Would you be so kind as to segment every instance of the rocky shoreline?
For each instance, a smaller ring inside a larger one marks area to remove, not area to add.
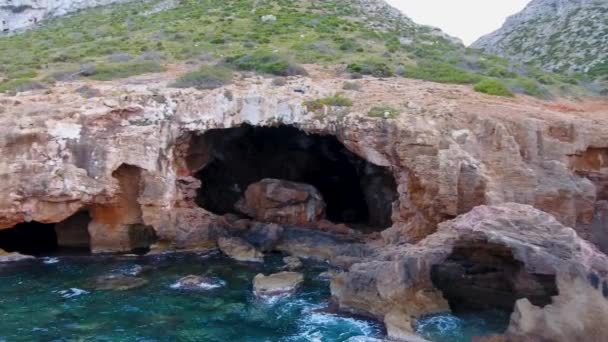
[[[78,81],[53,88],[0,97],[0,191],[8,195],[0,199],[0,248],[17,251],[32,248],[87,248],[94,253],[162,252],[197,250],[217,247],[236,260],[260,262],[265,253],[280,251],[295,257],[322,260],[339,270],[331,276],[331,291],[341,310],[378,319],[385,324],[389,338],[400,340],[416,339],[414,325],[419,317],[437,312],[479,309],[479,303],[512,312],[510,326],[500,339],[507,341],[600,341],[608,337],[608,293],[605,227],[608,175],[608,120],[601,108],[573,103],[555,104],[527,98],[497,99],[477,94],[465,87],[447,86],[402,79],[388,81],[369,77],[359,81],[367,96],[360,97],[353,91],[345,95],[354,99],[352,108],[324,107],[322,112],[309,112],[304,101],[331,95],[345,80],[325,77],[313,70],[310,77],[290,77],[284,86],[273,86],[271,80],[249,75],[232,85],[212,91],[178,90],[165,88],[172,75],[154,74],[117,82],[86,84],[99,90],[101,97],[84,100],[73,90],[82,85]],[[402,109],[397,118],[371,118],[365,113],[378,102]],[[22,234],[34,234],[40,246],[23,246]],[[56,239],[46,246],[45,233]]]

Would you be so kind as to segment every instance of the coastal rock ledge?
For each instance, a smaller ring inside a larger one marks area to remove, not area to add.
[[[326,260],[338,271],[331,281],[332,294],[342,309],[384,320],[391,338],[410,338],[417,318],[436,311],[495,308],[513,313],[504,338],[515,341],[608,341],[608,278],[605,253],[608,249],[608,119],[605,102],[547,102],[526,97],[496,98],[479,94],[465,86],[444,85],[405,79],[384,80],[368,77],[356,80],[365,95],[348,90],[343,96],[354,99],[351,107],[326,107],[316,112],[309,111],[305,102],[331,96],[347,81],[310,68],[309,77],[290,77],[280,86],[261,76],[242,75],[232,84],[215,90],[173,89],[166,86],[176,78],[173,72],[146,75],[113,82],[76,81],[56,84],[53,88],[0,96],[0,250],[36,256],[63,248],[85,248],[94,253],[201,250],[218,247],[245,260],[262,261],[264,252],[280,251],[294,256]],[[248,200],[247,188],[265,178],[281,185],[280,201],[274,203],[265,184],[251,199],[263,201],[263,207]],[[378,104],[397,109],[398,115],[379,119],[368,114]],[[75,90],[86,85],[99,91],[99,97],[85,99]]]

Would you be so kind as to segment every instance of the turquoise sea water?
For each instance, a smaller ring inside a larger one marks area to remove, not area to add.
[[[329,297],[329,283],[316,275],[326,269],[320,264],[307,264],[305,271],[306,280],[304,285],[295,295],[270,302],[256,299],[252,294],[252,278],[259,272],[270,273],[278,271],[282,264],[279,257],[271,258],[263,265],[238,263],[219,256],[204,256],[187,254],[148,257],[64,257],[23,262],[0,266],[0,341],[287,341],[344,341],[353,336],[377,336],[382,332],[379,323],[323,312]],[[93,277],[106,274],[129,273],[136,265],[143,266],[145,271],[140,276],[150,281],[145,286],[125,291],[99,290],[89,287],[88,282]],[[223,280],[225,285],[216,289],[190,291],[171,288],[178,279],[189,274],[213,276]]]
[[[239,341],[278,341],[291,342],[328,341],[345,341],[354,336],[383,337],[382,326],[377,322],[331,313],[327,309],[330,295],[328,281],[317,276],[328,268],[323,264],[307,262],[304,269],[305,283],[295,295],[271,301],[257,300],[252,293],[252,279],[258,273],[277,273],[283,264],[279,255],[268,257],[265,264],[238,263],[219,255],[173,254],[147,257],[125,256],[91,256],[48,258],[10,264],[0,264],[0,342],[23,341]],[[466,342],[473,336],[503,329],[493,315],[457,317],[446,314],[427,317],[419,322],[418,331],[433,342]],[[102,290],[95,289],[90,280],[98,276],[112,274],[129,274],[143,267],[143,271],[138,277],[148,280],[146,286],[124,291]],[[185,290],[172,287],[179,278],[190,274],[210,276],[221,280],[223,286],[213,289]]]

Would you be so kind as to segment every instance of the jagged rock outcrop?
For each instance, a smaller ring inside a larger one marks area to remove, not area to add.
[[[285,224],[304,225],[316,222],[323,218],[325,210],[325,203],[319,191],[310,185],[282,180],[270,179],[264,179],[248,186],[241,201],[237,203],[237,207],[241,212],[250,216],[258,221],[280,223]]]
[[[571,341],[577,338],[599,341],[608,336],[608,315],[608,291],[602,294],[602,287],[608,288],[608,258],[589,243],[580,238],[573,229],[566,227],[549,215],[526,205],[508,203],[496,206],[481,206],[453,220],[441,223],[437,232],[415,245],[388,248],[368,261],[355,264],[347,272],[334,277],[331,284],[332,292],[343,309],[384,319],[390,337],[398,339],[407,337],[413,333],[413,324],[419,316],[443,311],[476,308],[486,305],[514,312],[506,336],[508,340]]]
[[[546,70],[566,72],[587,72],[602,64],[606,65],[608,53],[608,0],[535,0],[530,2],[524,10],[508,18],[502,28],[481,38],[472,44],[472,47],[482,49],[488,53],[497,54],[516,61],[532,62],[539,65]]]
[[[48,18],[57,17],[76,12],[84,9],[117,3],[130,1],[132,0],[7,0],[4,4],[0,5],[0,30],[4,33],[10,33],[29,28],[39,23]]]

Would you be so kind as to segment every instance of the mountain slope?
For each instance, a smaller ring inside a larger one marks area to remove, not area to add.
[[[471,46],[490,53],[500,55],[511,59],[535,64],[546,70],[564,73],[584,73],[593,78],[600,78],[608,75],[608,0],[533,0],[523,11],[508,18],[502,28],[479,39]]]
[[[11,33],[31,27],[49,18],[61,16],[85,9],[93,7],[108,5],[113,3],[129,1],[127,0],[28,0],[8,0],[6,4],[0,5],[0,32]]]
[[[577,92],[576,81],[516,64],[466,48],[457,40],[434,28],[417,24],[381,0],[137,0],[78,12],[72,15],[48,20],[33,29],[16,35],[0,37],[0,91],[17,91],[79,77],[88,77],[103,80],[162,70],[166,64],[187,62],[191,63],[226,64],[234,68],[284,76],[299,72],[302,64],[319,64],[331,67],[338,72],[347,72],[355,76],[368,74],[378,77],[402,76],[446,83],[472,84],[489,79],[500,83],[514,91],[536,96],[562,91]]]

